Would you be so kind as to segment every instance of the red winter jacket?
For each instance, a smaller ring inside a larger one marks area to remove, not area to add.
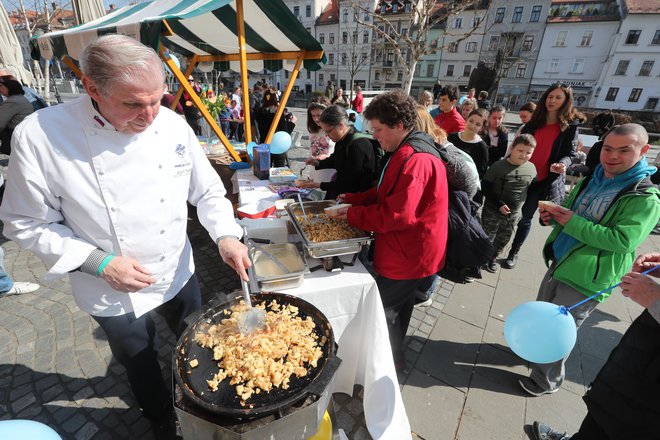
[[[457,110],[455,106],[450,112],[444,112],[440,111],[438,115],[434,119],[435,124],[441,128],[446,131],[447,134],[464,131],[465,125],[465,121],[461,114]]]
[[[379,186],[362,193],[346,194],[345,202],[355,205],[348,209],[347,216],[348,223],[360,229],[375,232],[374,267],[377,273],[387,278],[398,280],[419,279],[436,273],[444,267],[448,225],[448,190],[444,163],[437,155],[419,151],[419,147],[426,151],[435,150],[431,138],[420,132],[412,132],[390,158]],[[411,145],[417,146],[415,151]]]

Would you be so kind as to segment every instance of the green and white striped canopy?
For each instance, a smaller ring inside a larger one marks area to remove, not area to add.
[[[37,45],[41,56],[46,59],[68,56],[77,60],[83,48],[97,37],[105,34],[116,33],[128,35],[157,50],[161,41],[167,49],[187,57],[213,55],[239,54],[236,0],[155,0],[125,7],[112,12],[105,16],[77,27],[46,34],[37,39]],[[246,47],[246,53],[268,53],[310,51],[322,51],[322,47],[297,19],[281,0],[243,0]],[[273,71],[283,69],[292,70],[296,60],[248,60],[247,69],[254,72],[266,69]],[[324,55],[322,60],[308,59],[304,61],[304,68],[317,71],[325,60]],[[215,64],[221,70],[240,70],[238,61],[226,61]],[[174,34],[170,36],[162,36],[166,29],[163,19]]]

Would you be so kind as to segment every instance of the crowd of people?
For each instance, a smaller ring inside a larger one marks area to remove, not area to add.
[[[403,341],[415,306],[429,304],[445,265],[454,259],[447,246],[457,193],[463,193],[467,211],[491,243],[483,270],[513,269],[537,211],[542,224],[552,227],[542,252],[548,267],[536,299],[564,305],[577,303],[623,279],[625,294],[649,309],[630,328],[585,398],[590,411],[581,430],[601,433],[601,438],[619,438],[631,429],[627,418],[611,416],[613,401],[643,429],[651,429],[651,419],[623,406],[640,404],[636,394],[627,391],[647,384],[617,376],[617,371],[629,356],[658,356],[658,343],[643,332],[658,332],[659,286],[639,271],[660,262],[658,254],[635,259],[635,251],[659,221],[660,192],[650,178],[658,171],[647,163],[648,133],[638,123],[615,126],[603,134],[593,166],[582,170],[586,176],[567,195],[564,177],[577,155],[578,128],[585,118],[573,105],[572,88],[559,84],[549,87],[536,103],[527,103],[519,109],[523,124],[510,145],[504,124],[505,108],[490,103],[487,92],[471,91],[460,105],[457,86],[439,86],[415,99],[401,90],[382,92],[364,108],[359,86],[352,101],[330,82],[325,93],[309,103],[307,126],[310,137],[310,154],[306,162],[315,172],[299,186],[324,189],[327,198],[348,204],[335,214],[352,226],[373,233],[373,245],[361,257],[374,276],[383,302],[396,369],[406,369]],[[199,147],[200,115],[186,91],[178,104],[164,93],[164,72],[157,53],[128,37],[107,34],[85,48],[80,58],[86,97],[32,115],[20,84],[11,78],[0,77],[0,93],[8,98],[0,108],[20,108],[10,117],[1,117],[2,147],[12,146],[7,187],[0,210],[5,235],[47,262],[50,276],[70,276],[75,301],[106,332],[113,355],[126,369],[130,386],[146,418],[158,429],[171,430],[174,413],[158,362],[153,313],[163,315],[175,336],[184,332],[184,318],[202,305],[186,230],[186,202],[196,205],[199,219],[217,244],[220,256],[244,281],[250,261],[222,183]],[[258,82],[249,94],[256,139],[264,140],[279,104],[278,90]],[[218,99],[226,103],[228,135],[241,139],[242,87],[216,93],[189,78],[192,89],[210,108]],[[556,392],[563,383],[565,359],[549,364],[532,364],[532,375],[519,380],[521,388],[532,397]],[[606,297],[606,293],[569,310],[578,327]],[[539,422],[533,425],[539,439],[552,438],[553,430]],[[358,114],[369,124],[369,133],[361,133],[351,115]],[[160,107],[178,107],[182,117]],[[657,362],[651,362],[654,378],[658,378]],[[513,237],[507,257],[498,261]],[[0,257],[0,296],[4,287]],[[635,337],[645,342],[641,355]],[[461,282],[472,282],[475,276],[464,275]],[[282,124],[296,122],[285,115]]]

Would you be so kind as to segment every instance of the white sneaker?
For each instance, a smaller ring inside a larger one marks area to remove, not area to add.
[[[16,295],[24,293],[30,293],[36,291],[41,287],[38,284],[29,282],[14,282],[14,283],[11,289],[3,294],[0,294],[0,296],[5,295]]]

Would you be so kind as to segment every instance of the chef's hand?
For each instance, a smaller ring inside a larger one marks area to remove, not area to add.
[[[345,193],[338,195],[336,198],[337,203],[339,204],[344,203],[346,194]]]
[[[233,268],[238,273],[239,277],[245,281],[249,281],[246,269],[252,265],[248,256],[248,248],[235,237],[226,237],[218,241],[218,246],[220,254],[224,262]]]
[[[552,219],[563,226],[571,219],[574,214],[573,211],[570,210],[561,206],[556,206],[551,213]]]
[[[631,272],[623,277],[621,287],[623,295],[630,298],[637,303],[646,308],[648,308],[660,299],[660,285],[650,278],[649,276],[634,272]]]
[[[351,207],[344,207],[335,211],[336,213],[332,217],[333,219],[340,220],[347,220],[347,213],[350,208]]]
[[[639,256],[635,261],[633,265],[633,271],[641,273],[656,266],[660,265],[660,252],[651,252]],[[649,273],[649,275],[660,279],[660,268]]]
[[[155,278],[151,276],[151,273],[134,258],[122,256],[114,256],[105,267],[99,276],[104,280],[115,290],[122,292],[135,292],[147,287],[156,282]]]
[[[506,215],[510,215],[511,211],[507,204],[503,204],[505,205],[500,206],[499,210],[501,214]]]
[[[552,163],[550,167],[550,172],[558,174],[565,174],[566,170],[566,165],[562,163]]]

